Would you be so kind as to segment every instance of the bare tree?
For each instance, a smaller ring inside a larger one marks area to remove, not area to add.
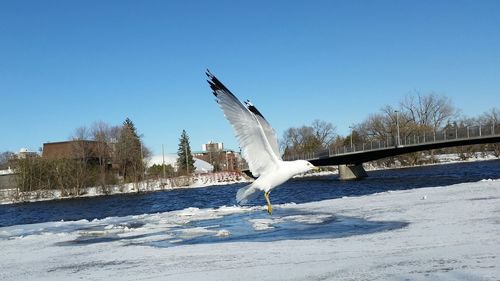
[[[102,121],[97,121],[92,124],[91,130],[92,138],[95,142],[94,147],[95,153],[99,163],[99,181],[102,189],[104,193],[108,193],[106,187],[107,184],[106,179],[108,167],[108,164],[110,164],[111,156],[111,149],[110,145],[111,137],[111,130],[110,126]]]
[[[10,166],[9,162],[15,158],[15,153],[9,151],[5,151],[5,152],[0,153],[0,169],[6,169]]]
[[[486,125],[491,128],[490,129],[491,134],[496,134],[500,133],[500,110],[497,108],[493,108],[488,111],[482,114],[479,119],[481,123]],[[498,143],[493,143],[486,146],[485,150],[489,151],[492,155],[496,157],[500,157],[500,144]]]
[[[495,125],[495,126],[499,125],[500,121],[500,109],[496,108],[491,108],[490,110],[484,113],[479,117],[479,121],[483,124],[488,125]]]
[[[392,119],[387,115],[383,113],[376,113],[374,114],[370,114],[366,120],[361,123],[356,125],[355,129],[360,135],[362,139],[366,141],[369,140],[374,140],[386,142],[388,135],[392,130]]]
[[[425,135],[430,136],[436,131],[443,128],[452,118],[458,116],[458,112],[448,97],[434,93],[423,95],[417,92],[415,94],[406,96],[399,104],[399,108],[395,108],[389,105],[382,107],[379,113],[372,114],[364,121],[356,126],[356,131],[359,132],[362,142],[377,141],[383,142],[387,145],[395,145],[399,136],[401,143],[417,139]],[[412,164],[418,163],[424,155],[421,152],[416,154],[406,155],[398,157],[400,161]]]
[[[423,96],[418,91],[416,94],[407,96],[400,104],[402,110],[410,121],[418,126],[430,127],[434,130],[441,128],[452,118],[457,116],[458,111],[453,105],[451,99],[443,95],[439,95],[433,92]]]
[[[335,127],[330,123],[324,121],[316,120],[309,126],[305,126],[294,128],[288,128],[283,134],[281,145],[285,155],[289,155],[307,153],[312,153],[329,148],[335,137]]]
[[[291,152],[292,149],[299,146],[301,142],[300,135],[297,128],[288,128],[283,134],[283,136],[281,142],[281,151],[283,151],[286,155],[287,151]]]
[[[82,189],[87,186],[89,179],[91,175],[88,163],[89,159],[91,159],[93,154],[92,147],[88,141],[91,135],[90,131],[85,125],[76,129],[72,138],[73,141],[72,146],[72,160],[77,163],[75,167],[74,174],[75,182],[72,191],[74,195],[79,195]]]
[[[335,132],[336,128],[334,127],[332,123],[315,119],[317,120],[314,120],[311,127],[313,128],[313,132],[316,137],[316,139],[320,142],[323,147],[328,147],[334,139],[336,135]]]
[[[87,140],[90,138],[91,134],[89,129],[85,126],[81,126],[81,127],[76,128],[73,135],[70,138],[70,139],[75,140]]]

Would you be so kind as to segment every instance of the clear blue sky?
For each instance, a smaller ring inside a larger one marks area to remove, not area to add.
[[[250,98],[273,125],[279,136],[289,127],[308,124],[317,119],[333,122],[339,134],[347,134],[349,125],[357,123],[387,104],[395,106],[404,96],[413,91],[428,93],[432,91],[449,96],[465,115],[474,116],[500,104],[500,1],[438,1],[234,1],[82,1],[2,1],[0,8],[0,151],[18,151],[22,146],[35,150],[45,142],[67,140],[76,128],[100,120],[113,125],[121,124],[127,116],[134,121],[146,144],[156,153],[161,153],[161,145],[165,144],[167,152],[176,152],[181,129],[186,129],[191,138],[191,145],[196,151],[205,142],[211,140],[224,142],[228,148],[238,149],[231,128],[216,105],[205,80],[204,71],[208,67],[241,99]]]

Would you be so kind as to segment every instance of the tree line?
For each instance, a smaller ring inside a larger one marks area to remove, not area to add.
[[[23,192],[35,192],[41,196],[46,192],[56,189],[60,191],[62,196],[78,196],[86,192],[86,187],[100,187],[102,193],[108,194],[110,186],[119,183],[138,182],[144,179],[146,172],[146,158],[150,156],[150,151],[144,145],[133,123],[128,117],[121,126],[111,126],[101,121],[93,123],[90,128],[85,126],[77,128],[65,147],[61,148],[60,155],[52,157],[17,157],[11,152],[2,153],[2,158],[0,162],[4,166],[8,165],[16,170],[16,184],[18,193]]]
[[[70,138],[72,144],[70,157],[55,158],[37,157],[18,158],[11,152],[0,153],[0,169],[12,168],[16,170],[17,191],[22,192],[41,192],[57,189],[65,196],[78,196],[85,192],[87,187],[100,187],[102,193],[107,194],[110,186],[120,183],[139,182],[148,179],[155,179],[192,174],[195,170],[194,162],[187,132],[183,129],[179,141],[176,168],[171,165],[164,164],[147,167],[147,159],[151,156],[151,152],[144,144],[133,122],[128,117],[120,126],[113,126],[101,121],[93,123],[90,127],[78,127]],[[377,112],[368,114],[364,120],[351,126],[350,134],[343,136],[336,133],[336,127],[330,122],[315,119],[310,125],[288,128],[283,134],[280,143],[284,158],[291,156],[318,152],[323,150],[336,151],[361,144],[374,143],[394,144],[399,133],[399,141],[423,136],[431,136],[442,130],[455,131],[455,137],[461,132],[478,129],[477,125],[491,126],[491,130],[500,130],[499,123],[500,109],[494,108],[476,117],[464,117],[448,97],[434,93],[427,94],[413,93],[402,99],[396,107],[385,105]],[[439,153],[456,153],[465,160],[476,152],[489,153],[500,157],[500,144],[479,145],[442,149]],[[381,160],[381,164],[390,165],[396,162],[409,165],[435,161],[433,151],[402,155]]]
[[[132,120],[127,117],[121,126],[113,126],[101,121],[95,122],[89,127],[83,126],[76,129],[69,139],[68,143],[70,147],[58,148],[65,152],[55,157],[40,156],[18,157],[14,152],[6,152],[0,153],[0,169],[5,169],[9,167],[15,170],[15,176],[17,196],[26,192],[37,197],[43,197],[45,193],[57,190],[64,196],[78,196],[86,193],[88,187],[99,187],[102,194],[110,194],[112,186],[121,183],[136,183],[146,180],[189,175],[195,172],[194,162],[187,132],[183,129],[179,141],[177,169],[169,164],[154,165],[148,167],[147,162],[151,155],[150,151],[144,144]]]
[[[454,106],[452,101],[449,97],[435,93],[423,95],[417,92],[406,96],[399,103],[397,107],[387,105],[382,107],[378,112],[372,113],[359,123],[350,126],[351,132],[346,136],[341,136],[336,133],[336,127],[330,122],[316,120],[310,125],[289,128],[284,132],[280,143],[285,157],[315,153],[322,150],[341,151],[359,145],[372,143],[396,144],[396,142],[410,141],[427,136],[428,139],[434,137],[437,132],[446,131],[458,138],[458,132],[464,133],[469,131],[482,129],[477,125],[481,124],[487,132],[491,133],[495,128],[500,131],[499,123],[500,109],[494,108],[476,117],[467,117],[462,115],[459,109]],[[464,159],[470,157],[476,152],[489,152],[499,158],[500,152],[500,144],[487,144],[443,149],[438,152],[445,153],[457,153]],[[428,151],[403,155],[382,160],[390,164],[398,161],[403,164],[412,165],[428,161],[432,162],[434,151]]]

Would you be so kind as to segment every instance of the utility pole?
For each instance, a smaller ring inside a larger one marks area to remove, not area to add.
[[[396,116],[397,133],[397,142],[396,147],[399,147],[400,145],[400,136],[399,119],[399,111],[397,110],[395,110]]]
[[[166,169],[165,165],[164,150],[164,146],[162,143],[162,164],[163,174],[163,178],[166,178]]]
[[[186,167],[187,175],[189,175],[189,165],[187,153],[187,143],[186,141],[184,145],[185,145],[184,149],[185,147],[185,151]]]
[[[142,180],[146,179],[145,178],[145,169],[144,164],[143,147],[141,139],[140,142],[141,162]]]

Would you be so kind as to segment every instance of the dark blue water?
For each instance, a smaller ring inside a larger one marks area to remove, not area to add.
[[[207,208],[235,205],[236,190],[245,184],[191,189],[181,189],[169,191],[137,194],[106,196],[91,198],[60,200],[29,203],[24,203],[0,206],[0,227],[14,225],[64,220],[97,219],[110,217],[162,212],[183,209],[188,207]],[[272,191],[271,198],[273,204],[287,203],[291,202],[302,203],[337,198],[345,196],[357,196],[392,190],[400,190],[436,186],[440,186],[466,182],[474,182],[483,179],[500,179],[500,160],[489,161],[432,166],[390,170],[368,172],[369,178],[357,181],[339,181],[337,176],[313,177],[292,180]],[[263,196],[255,199],[249,205],[266,205]]]

